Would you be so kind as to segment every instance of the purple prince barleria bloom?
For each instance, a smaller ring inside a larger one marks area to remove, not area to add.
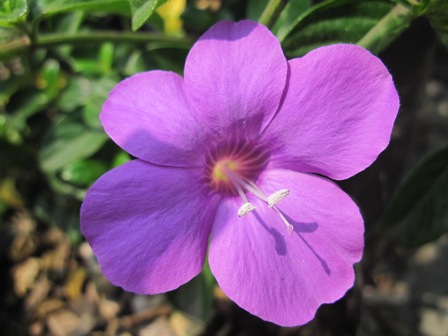
[[[363,248],[363,220],[356,204],[332,181],[322,176],[337,180],[347,179],[368,167],[387,146],[399,105],[399,99],[389,72],[379,59],[359,46],[344,44],[321,47],[300,58],[287,61],[278,40],[266,27],[251,21],[232,22],[224,21],[213,26],[194,44],[186,60],[184,78],[172,72],[152,71],[137,74],[119,83],[104,104],[100,117],[106,132],[122,148],[137,158],[103,175],[88,191],[81,210],[81,229],[97,257],[103,273],[114,284],[135,293],[152,294],[173,290],[201,273],[207,252],[211,270],[223,292],[241,307],[260,318],[285,326],[301,325],[311,320],[320,304],[338,301],[354,283],[354,264],[361,259]]]

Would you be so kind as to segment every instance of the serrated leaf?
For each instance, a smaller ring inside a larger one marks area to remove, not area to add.
[[[282,35],[282,45],[288,58],[302,56],[312,49],[325,45],[337,43],[356,43],[368,32],[374,27],[376,23],[390,11],[393,6],[390,2],[379,0],[366,1],[352,0],[328,0],[312,7],[300,16],[291,26],[290,30]]]
[[[21,20],[27,15],[28,11],[28,5],[27,0],[3,0],[0,4],[0,26],[9,26]]]
[[[390,236],[400,243],[406,245],[418,246],[434,240],[448,231],[448,147],[433,154],[421,162],[410,174],[403,182],[395,193],[380,222],[380,230],[385,231]]]
[[[132,16],[132,30],[135,31],[138,29],[147,21],[157,8],[167,2],[167,0],[128,0],[131,6]]]
[[[39,155],[40,164],[43,170],[47,172],[54,172],[73,162],[87,158],[93,154],[101,148],[107,140],[107,136],[104,132],[92,129],[88,127],[74,117],[62,117],[50,130],[41,148]]]

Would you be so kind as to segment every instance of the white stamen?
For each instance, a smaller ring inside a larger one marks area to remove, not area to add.
[[[269,207],[271,208],[276,204],[285,198],[289,195],[289,190],[287,189],[282,189],[273,193],[269,196],[267,198],[267,202]]]
[[[238,216],[241,217],[245,216],[246,215],[252,211],[256,209],[256,207],[252,204],[248,202],[246,202],[239,208],[238,212]]]
[[[275,206],[271,207],[275,210],[285,224],[287,228],[289,236],[290,235],[291,235],[294,228],[287,220],[281,211]]]

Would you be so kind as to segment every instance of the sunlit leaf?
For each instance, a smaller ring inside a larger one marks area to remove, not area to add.
[[[132,30],[134,31],[138,29],[147,21],[157,8],[167,2],[167,0],[129,0],[131,6],[132,16]]]
[[[27,15],[28,11],[28,4],[27,0],[2,0],[0,3],[0,26],[8,26],[23,19]]]
[[[411,245],[421,245],[431,241],[437,238],[448,231],[448,147],[433,154],[419,164],[403,182],[396,192],[381,220],[381,229],[386,232],[402,244]]]
[[[130,15],[130,8],[128,0],[33,0],[32,4],[35,14],[36,12],[36,19],[40,19],[57,14],[74,11],[93,12],[115,13],[125,15]]]
[[[68,165],[63,168],[60,174],[61,179],[64,181],[80,187],[88,187],[97,179],[108,170],[107,166],[104,162],[97,160],[91,159],[87,159],[74,162]]]
[[[38,76],[36,82],[36,86],[41,90],[48,100],[51,100],[55,98],[59,92],[61,87],[62,81],[60,70],[60,63],[53,59],[48,59],[44,64],[41,71]]]
[[[114,158],[112,162],[112,167],[117,167],[131,160],[131,157],[124,151],[120,151]]]

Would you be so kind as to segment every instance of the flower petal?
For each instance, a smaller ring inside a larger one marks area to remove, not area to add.
[[[228,21],[222,21],[211,28],[194,44],[186,60],[185,71],[186,92],[197,111],[208,124],[219,133],[228,136],[229,127],[238,135],[244,134],[248,137],[257,136],[260,130],[270,121],[277,109],[285,86],[287,73],[287,63],[278,40],[267,28],[255,22],[249,21],[242,21],[235,23]]]
[[[174,289],[190,280],[201,271],[205,258],[210,229],[217,207],[217,199],[210,199],[202,190],[194,169],[158,167],[139,160],[134,160],[110,171],[101,177],[88,192],[81,209],[81,230],[94,251],[104,275],[114,284],[132,292],[151,294],[163,292]]]
[[[271,159],[273,166],[305,172],[319,173],[335,179],[346,179],[368,167],[388,145],[393,125],[399,106],[399,99],[390,74],[381,61],[369,52],[357,46],[340,44],[316,49],[305,56],[290,61],[290,78],[282,106],[263,136],[273,147]]]
[[[198,165],[198,155],[202,149],[203,139],[206,135],[208,129],[198,121],[184,94],[184,83],[182,77],[172,72],[156,71],[151,71],[138,74],[128,78],[117,85],[111,93],[104,105],[100,116],[103,125],[107,133],[120,147],[137,157],[151,163],[182,167],[189,167]]]
[[[321,304],[333,302],[341,298],[354,282],[353,264],[361,259],[363,247],[363,220],[355,203],[334,183],[321,177],[284,170],[273,170],[265,173],[258,182],[267,195],[281,189],[289,188],[291,194],[276,205],[294,227],[294,231],[289,236],[286,226],[274,210],[258,199],[251,200],[257,209],[243,217],[238,217],[237,212],[240,202],[235,198],[229,198],[220,203],[213,227],[209,251],[209,261],[212,271],[224,293],[241,307],[263,319],[285,326],[291,326],[304,324],[313,318],[317,309]]]

